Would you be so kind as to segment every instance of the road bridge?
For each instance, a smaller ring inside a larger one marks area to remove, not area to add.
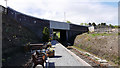
[[[61,36],[60,40],[66,42],[73,44],[74,40],[77,34],[78,35],[82,33],[87,32],[88,32],[88,27],[84,26],[77,25],[64,22],[55,21],[51,20],[42,19],[28,15],[24,14],[13,9],[9,7],[7,8],[0,6],[0,10],[4,13],[7,9],[7,14],[6,12],[7,18],[11,18],[15,20],[19,23],[33,32],[34,32],[41,40],[43,35],[42,32],[43,31],[44,27],[47,27],[49,29],[50,33],[51,34],[52,34],[54,30],[59,30],[61,35]]]

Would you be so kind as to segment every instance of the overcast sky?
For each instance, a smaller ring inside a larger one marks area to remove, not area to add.
[[[29,15],[40,18],[49,19],[47,20],[63,21],[67,20],[75,24],[85,23],[94,22],[98,24],[99,23],[103,23],[101,22],[109,24],[118,25],[118,1],[120,0],[92,0],[92,3],[91,0],[82,0],[84,1],[78,0],[8,0],[8,6],[18,11],[26,14]],[[0,0],[0,5],[1,5],[5,6],[5,2],[4,0]]]

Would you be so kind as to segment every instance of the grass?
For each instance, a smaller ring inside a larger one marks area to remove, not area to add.
[[[93,46],[90,45],[85,49],[88,50]]]
[[[75,46],[72,46],[72,47],[77,49],[81,51],[90,53],[90,54],[95,56],[100,58],[102,58],[92,53],[87,51]]]
[[[60,32],[56,32],[58,33],[55,35],[59,36],[57,37],[60,38]]]
[[[100,58],[104,59],[106,58],[102,57],[96,55],[92,53],[82,49],[76,46],[72,46],[72,47],[77,49],[81,51],[90,53],[90,54]],[[120,66],[120,57],[116,58],[117,59],[113,62],[114,61],[109,61],[107,58],[106,60],[110,62],[107,63],[113,64],[111,65],[116,66],[116,64],[119,64]],[[88,56],[90,55],[86,54],[84,55]],[[99,59],[94,59],[97,60]]]
[[[96,58],[95,60],[100,60]]]
[[[87,56],[91,56],[90,55],[86,53],[85,55]]]
[[[83,44],[79,44],[79,47],[83,46],[81,45]]]
[[[72,47],[77,49],[81,51],[85,51],[86,53],[86,51],[78,47],[74,46],[72,46]]]
[[[95,33],[93,34],[88,34],[88,35],[93,37],[98,36],[109,36],[114,34],[106,33]]]

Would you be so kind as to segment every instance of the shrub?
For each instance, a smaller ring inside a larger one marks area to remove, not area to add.
[[[81,44],[77,45],[80,47],[83,45]]]
[[[87,40],[90,41],[90,39]]]
[[[49,29],[46,27],[44,27],[43,32],[42,31],[43,35],[42,38],[43,42],[48,42],[49,38]]]
[[[86,53],[85,55],[87,56],[91,56],[90,55]]]
[[[2,62],[5,62],[6,60],[7,59],[2,59]]]
[[[118,35],[120,35],[120,32],[118,32]]]

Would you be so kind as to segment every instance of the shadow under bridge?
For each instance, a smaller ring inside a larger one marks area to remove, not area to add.
[[[63,44],[66,43],[67,43],[68,39],[68,30],[70,30],[70,26],[69,23],[65,23],[61,22],[63,23],[55,21],[50,21],[50,33],[54,40],[55,39],[59,41],[59,42]]]

